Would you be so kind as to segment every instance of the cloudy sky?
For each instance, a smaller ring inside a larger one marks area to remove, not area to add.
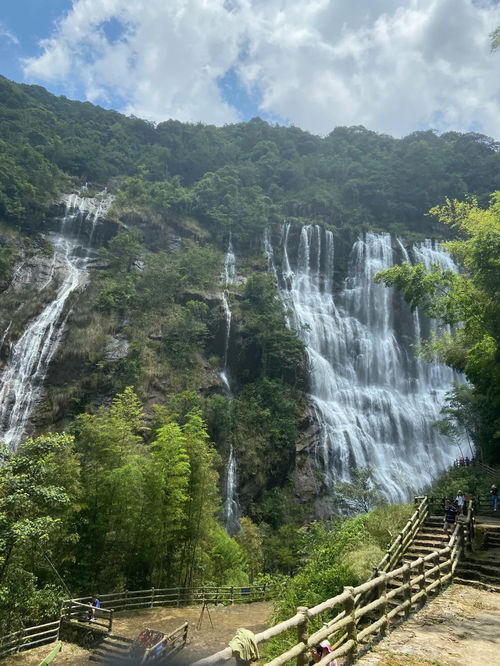
[[[54,92],[157,121],[168,119],[223,124],[260,116],[269,121],[290,124],[324,135],[339,125],[358,125],[397,136],[419,129],[478,131],[500,139],[500,52],[490,53],[488,35],[500,22],[500,0],[2,0],[0,7],[0,73],[17,81],[42,84]]]

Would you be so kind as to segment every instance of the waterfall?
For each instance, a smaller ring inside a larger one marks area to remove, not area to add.
[[[235,455],[233,446],[231,443],[230,448],[228,461],[226,469],[225,482],[224,516],[225,526],[228,533],[232,535],[236,533],[240,530],[240,525],[239,521],[240,511],[239,504],[237,498],[237,468]]]
[[[236,259],[230,234],[224,262],[223,282],[224,288],[221,294],[222,303],[226,324],[225,328],[223,366],[220,377],[224,385],[227,397],[232,399],[232,392],[228,367],[228,356],[231,328],[232,314],[228,294],[226,287],[236,283],[237,279],[236,270]],[[228,460],[226,466],[224,488],[224,522],[227,530],[230,534],[234,534],[240,530],[239,519],[240,511],[237,496],[237,467],[235,454],[232,442],[231,441]]]
[[[227,366],[229,345],[231,326],[231,321],[232,315],[226,290],[221,293],[221,297],[226,324],[224,341],[223,364],[223,368],[220,374],[221,379],[224,385],[224,387],[228,396],[232,395]]]
[[[406,501],[411,493],[424,487],[456,457],[457,450],[431,426],[437,418],[454,373],[441,364],[430,364],[430,370],[424,371],[422,362],[414,358],[412,346],[398,339],[403,320],[405,337],[417,343],[420,339],[420,315],[413,315],[400,296],[372,279],[375,273],[395,264],[390,234],[365,233],[352,247],[347,276],[340,293],[333,294],[334,245],[332,233],[317,226],[304,226],[301,231],[296,257],[289,257],[290,224],[284,228],[281,295],[289,312],[289,324],[305,343],[310,365],[310,403],[319,428],[316,450],[317,462],[324,471],[326,486],[331,488],[335,480],[348,480],[353,467],[371,467],[376,481],[390,501]],[[416,255],[452,264],[451,260],[437,245],[425,243],[413,248]],[[398,316],[393,313],[397,302]]]
[[[234,284],[236,281],[236,260],[232,243],[232,235],[230,234],[228,243],[228,247],[226,253],[224,263],[224,284],[227,285]]]
[[[26,431],[29,420],[40,398],[43,385],[49,366],[62,338],[66,317],[64,316],[65,306],[70,295],[85,284],[90,260],[90,246],[80,241],[77,235],[84,219],[90,216],[94,227],[96,223],[93,219],[99,206],[94,200],[81,198],[77,195],[71,195],[65,198],[66,212],[61,222],[60,233],[51,234],[50,239],[54,249],[54,259],[51,265],[49,279],[38,289],[41,291],[50,284],[56,285],[60,281],[54,299],[45,306],[38,316],[31,320],[22,335],[13,347],[4,369],[0,377],[0,440],[6,443],[11,449],[15,449],[21,441]],[[104,204],[100,210],[104,211]]]

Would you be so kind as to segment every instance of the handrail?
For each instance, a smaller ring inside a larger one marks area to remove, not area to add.
[[[0,638],[0,657],[15,653],[46,643],[56,642],[59,638],[60,624],[60,618],[58,620],[43,624],[24,628]]]
[[[347,655],[355,656],[359,642],[379,631],[386,632],[391,619],[401,612],[408,617],[412,607],[419,603],[425,603],[429,593],[442,586],[452,578],[459,560],[465,548],[469,546],[473,529],[474,513],[473,501],[469,501],[467,515],[464,521],[458,521],[447,545],[415,560],[374,576],[364,583],[355,587],[345,587],[342,593],[311,608],[298,607],[296,615],[255,635],[257,645],[294,628],[297,629],[298,642],[280,655],[266,664],[266,666],[281,666],[296,658],[299,666],[305,663],[305,656],[314,645],[341,632],[342,636],[331,653],[317,663],[321,666],[326,666],[335,658]],[[429,509],[429,498],[419,498],[417,509],[408,523],[388,551],[401,552],[404,544],[417,526],[425,520]],[[330,622],[308,636],[308,626],[310,619],[342,605],[344,609]],[[227,647],[217,653],[197,661],[191,666],[214,666],[229,660],[233,655],[232,649]],[[358,631],[360,620],[373,611],[377,611],[378,617]],[[402,593],[405,599],[389,611],[387,607],[387,601],[395,598]],[[398,584],[394,589],[387,589],[390,581]],[[376,591],[375,599],[370,600],[367,595]],[[434,580],[428,580],[433,575],[438,577]],[[425,564],[432,565],[430,569],[425,568]],[[402,575],[403,583],[398,580]],[[418,587],[418,592],[413,591]]]

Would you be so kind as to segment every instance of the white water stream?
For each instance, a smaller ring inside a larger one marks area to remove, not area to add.
[[[13,451],[19,445],[26,431],[29,420],[41,396],[44,381],[51,361],[59,345],[64,330],[65,318],[65,306],[70,295],[85,284],[89,262],[90,246],[88,242],[82,243],[77,236],[81,226],[86,217],[92,216],[90,237],[92,237],[97,221],[108,205],[88,198],[82,198],[77,195],[72,195],[65,198],[66,212],[61,224],[60,233],[51,234],[50,239],[54,249],[54,259],[51,265],[49,278],[37,288],[40,292],[58,279],[59,282],[55,298],[44,307],[40,314],[30,321],[23,334],[14,345],[0,378],[0,440],[7,444]]]
[[[421,323],[419,313],[411,313],[399,294],[372,280],[375,273],[394,264],[394,254],[390,235],[368,233],[354,244],[343,289],[338,295],[333,292],[334,245],[332,233],[317,226],[302,227],[296,256],[289,257],[290,225],[285,225],[283,237],[282,283],[281,294],[289,313],[289,323],[305,344],[310,363],[310,402],[319,427],[316,449],[317,460],[324,472],[326,486],[330,488],[337,479],[348,480],[353,467],[371,467],[376,481],[390,501],[403,501],[428,483],[456,457],[458,450],[432,427],[453,378],[453,373],[442,364],[426,364],[415,358],[412,346],[420,341]],[[416,259],[430,265],[434,261],[456,269],[451,260],[437,245],[427,242],[412,248]]]
[[[230,235],[224,262],[223,282],[224,286],[221,297],[226,324],[224,344],[223,367],[220,376],[225,388],[227,397],[232,398],[232,393],[228,365],[228,356],[231,328],[232,314],[228,295],[226,287],[236,283],[237,279],[236,268],[236,259]],[[234,448],[231,441],[229,451],[229,456],[226,466],[224,484],[224,522],[227,530],[231,535],[239,531],[240,527],[239,523],[240,509],[237,496],[237,466]]]

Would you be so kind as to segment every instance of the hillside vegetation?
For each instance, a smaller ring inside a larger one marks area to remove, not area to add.
[[[34,423],[35,433],[15,452],[0,454],[0,632],[51,617],[62,595],[201,583],[246,584],[263,575],[299,576],[283,585],[281,614],[299,603],[313,603],[362,578],[405,518],[405,507],[381,507],[376,514],[309,527],[315,512],[293,475],[297,448],[306,427],[307,360],[302,342],[286,325],[286,313],[261,250],[264,229],[278,237],[283,219],[325,225],[335,236],[337,279],[342,281],[352,240],[365,229],[388,231],[410,238],[466,236],[467,229],[450,226],[442,207],[439,222],[426,215],[429,208],[473,195],[472,211],[484,211],[491,192],[500,186],[500,145],[481,134],[417,132],[399,140],[358,127],[338,127],[322,138],[293,127],[271,126],[261,120],[220,127],[185,124],[171,120],[156,125],[0,78],[0,287],[7,295],[0,307],[0,369],[28,319],[39,310],[41,297],[33,284],[19,294],[10,292],[14,267],[34,259],[50,261],[51,246],[43,232],[54,228],[55,205],[62,193],[78,190],[86,197],[105,187],[116,197],[109,215],[116,232],[100,251],[87,288],[71,297],[64,341],[53,360]],[[498,313],[491,290],[498,254],[495,232],[489,241],[473,242],[472,256],[455,244],[457,255],[481,288],[485,334],[471,324],[449,348],[438,350],[451,365],[468,373],[479,390],[468,402],[468,430],[479,443],[496,436],[493,409],[498,383],[498,350],[493,344]],[[227,289],[234,322],[228,352],[232,394],[224,390],[220,377],[225,320],[220,298],[222,265],[230,234],[238,255],[238,281]],[[232,539],[221,526],[220,480],[231,447],[237,453],[242,530]],[[444,304],[442,313],[460,325],[463,319]],[[459,281],[457,289],[473,302],[476,294]],[[494,463],[498,448],[483,447]],[[487,215],[497,215],[497,199]],[[456,408],[464,414],[463,398]]]

